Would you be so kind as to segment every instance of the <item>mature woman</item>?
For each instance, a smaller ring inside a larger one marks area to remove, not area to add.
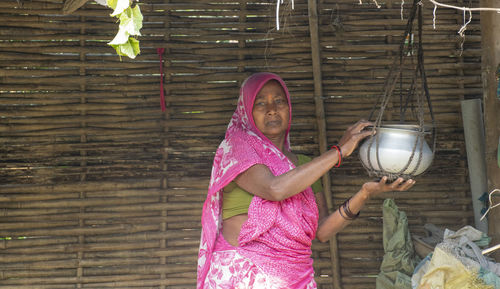
[[[317,189],[315,193],[311,187],[318,187],[318,179],[352,153],[360,141],[372,132],[362,130],[372,123],[360,121],[348,128],[338,146],[311,160],[291,152],[289,138],[291,119],[291,105],[289,93],[285,84],[279,76],[271,73],[257,73],[246,79],[241,88],[237,107],[228,126],[225,137],[216,152],[207,198],[204,205],[202,219],[202,232],[198,263],[198,288],[316,288],[311,256],[311,243],[316,236],[323,243],[356,218],[367,200],[383,192],[408,190],[415,181],[399,179],[388,185],[385,177],[378,182],[368,182],[362,185],[361,189],[330,215],[327,210],[323,193]]]

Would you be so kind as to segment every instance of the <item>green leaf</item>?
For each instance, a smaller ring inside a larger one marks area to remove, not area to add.
[[[121,56],[127,56],[133,59],[140,53],[139,41],[130,35],[141,35],[140,30],[142,27],[143,17],[138,4],[133,8],[130,7],[132,0],[106,0],[108,6],[115,10],[110,16],[117,16],[119,19],[119,29],[113,40],[107,43],[115,49],[121,60]]]
[[[138,34],[131,34],[134,35],[141,35],[139,31],[142,27],[143,21],[143,16],[140,10],[139,5],[137,5],[133,8],[132,9],[132,19],[134,27]]]
[[[107,0],[107,6],[114,10],[116,8],[117,2],[119,0]]]
[[[132,37],[130,37],[129,40],[129,42],[132,47],[134,55],[135,56],[131,58],[135,58],[136,55],[140,54],[140,49],[139,40],[136,39]]]
[[[141,35],[139,30],[142,28],[142,15],[139,9],[138,13],[133,11],[136,11],[136,8],[132,9],[133,8],[127,8],[120,16],[120,30],[125,30],[128,34],[133,35]]]
[[[121,14],[126,9],[130,7],[130,0],[108,0],[108,6],[115,10],[113,12],[111,15],[111,16],[115,16]],[[115,6],[110,6],[113,5]],[[113,3],[110,3],[111,2]]]
[[[124,44],[128,41],[129,37],[129,33],[124,29],[122,29],[121,26],[118,32],[115,36],[113,40],[108,43],[110,45],[117,45]]]
[[[115,49],[118,55],[123,56],[127,56],[130,58],[134,59],[140,52],[139,41],[136,39],[132,37],[131,36],[125,44],[117,44],[119,45],[107,43]]]

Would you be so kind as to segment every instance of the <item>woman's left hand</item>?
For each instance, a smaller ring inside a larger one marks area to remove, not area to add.
[[[356,148],[361,140],[374,133],[372,130],[365,130],[365,128],[369,126],[373,126],[373,123],[365,120],[361,120],[350,126],[347,129],[342,137],[339,142],[339,146],[341,146],[342,152],[342,157],[347,157],[352,154],[352,153]]]
[[[404,179],[400,177],[391,183],[387,183],[388,178],[384,175],[379,182],[368,182],[362,185],[362,189],[367,193],[369,198],[376,196],[384,192],[395,191],[405,191],[411,188],[415,183],[414,179],[409,179],[405,181]]]

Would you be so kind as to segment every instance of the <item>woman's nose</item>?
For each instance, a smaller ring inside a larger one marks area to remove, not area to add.
[[[272,101],[270,102],[268,102],[266,106],[267,110],[267,112],[276,112],[277,110],[277,106],[276,102]]]

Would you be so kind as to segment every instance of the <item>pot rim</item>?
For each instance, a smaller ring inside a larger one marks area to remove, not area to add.
[[[416,132],[420,132],[420,125],[416,124],[393,123],[387,123],[389,124],[383,124],[376,128],[377,129],[382,130],[407,131]],[[423,130],[424,128],[423,134],[428,134],[432,133],[432,126],[430,125],[424,125]],[[372,129],[375,127],[371,126],[370,126],[366,128],[368,129]]]

